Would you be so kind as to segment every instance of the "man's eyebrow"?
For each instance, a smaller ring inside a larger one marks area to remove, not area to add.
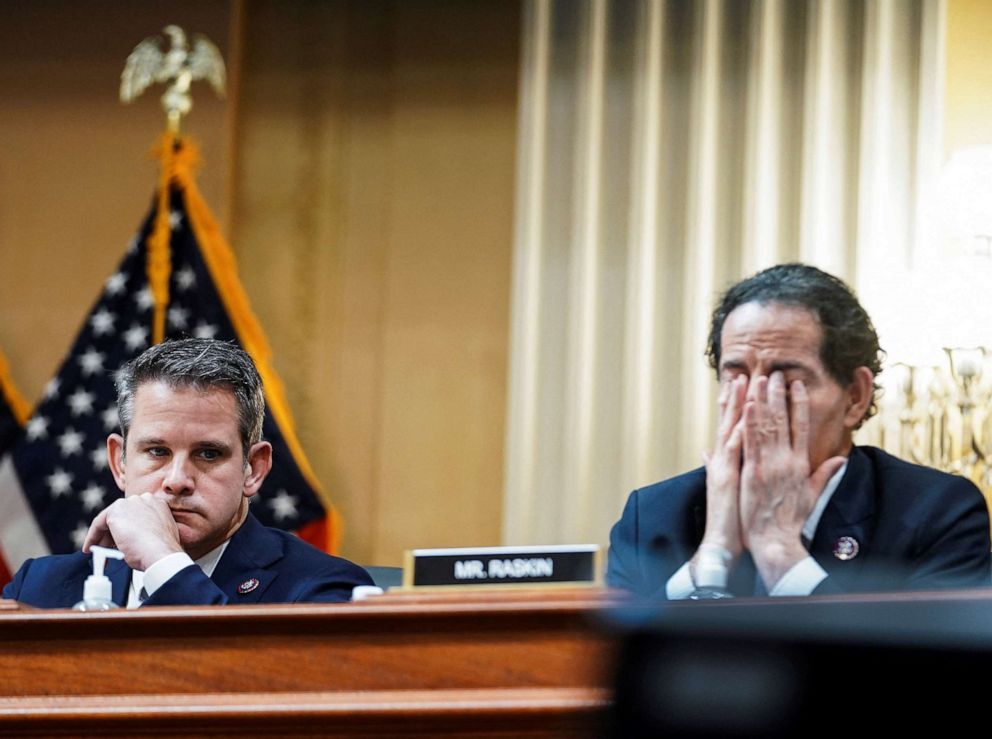
[[[776,371],[786,372],[790,370],[796,370],[811,371],[809,364],[796,360],[781,360],[772,363],[768,369],[768,373]],[[747,364],[744,361],[735,359],[727,359],[720,362],[720,370],[748,370]]]
[[[790,370],[797,370],[810,371],[810,366],[803,362],[794,360],[782,360],[784,361],[772,362],[769,373],[776,371],[786,372]]]
[[[742,360],[729,359],[720,361],[720,371],[731,369],[740,370],[746,370],[748,365]]]
[[[157,437],[139,437],[134,439],[134,443],[138,446],[159,445],[167,445],[164,439]]]
[[[221,441],[210,439],[205,439],[194,442],[193,446],[202,449],[213,449],[224,452],[230,451],[233,447],[229,444]],[[138,446],[168,446],[168,444],[163,438],[150,436],[148,437],[141,437],[134,439],[134,443]]]
[[[194,447],[202,449],[214,449],[220,451],[228,451],[232,449],[232,446],[224,442],[209,439],[195,442]]]

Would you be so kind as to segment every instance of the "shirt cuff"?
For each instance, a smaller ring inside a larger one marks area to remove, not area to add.
[[[176,552],[160,559],[150,566],[144,573],[143,586],[149,597],[157,590],[180,571],[195,563],[186,552]]]
[[[816,561],[813,557],[808,556],[796,564],[786,572],[769,592],[769,596],[803,596],[810,595],[821,582],[827,578],[827,573]]]
[[[689,562],[687,562],[668,579],[666,586],[666,594],[669,600],[681,600],[688,599],[691,594],[696,590],[690,571]]]

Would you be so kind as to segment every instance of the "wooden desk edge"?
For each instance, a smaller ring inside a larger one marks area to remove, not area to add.
[[[459,616],[484,612],[495,614],[503,612],[540,614],[550,612],[579,614],[609,608],[629,601],[622,592],[590,587],[573,589],[522,589],[518,591],[440,593],[392,592],[351,603],[316,603],[209,606],[168,606],[131,610],[122,609],[97,613],[82,613],[68,609],[38,609],[11,601],[1,601],[0,615],[6,625],[64,620],[67,616],[101,621],[132,620],[144,622],[203,616],[235,621],[249,621],[259,619],[301,619],[330,616],[343,620],[366,620],[381,616],[390,617]]]
[[[407,690],[351,692],[203,694],[191,696],[164,695],[56,696],[0,700],[0,734],[19,733],[42,735],[78,732],[83,726],[91,733],[109,732],[114,734],[208,736],[218,731],[258,735],[313,734],[324,736],[378,735],[439,736],[444,735],[527,736],[591,735],[592,728],[605,719],[610,704],[611,692],[601,688],[510,688],[500,689]]]

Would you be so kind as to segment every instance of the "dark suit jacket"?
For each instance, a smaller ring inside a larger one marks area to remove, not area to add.
[[[809,552],[828,574],[815,593],[860,592],[872,590],[915,590],[992,585],[992,564],[988,508],[980,492],[969,480],[905,462],[874,447],[853,447],[845,474],[818,524]],[[673,573],[693,556],[702,538],[705,521],[705,470],[701,468],[632,492],[619,522],[612,528],[607,577],[608,585],[650,597],[665,597],[665,585]],[[755,566],[747,552],[730,575],[729,589],[737,595],[755,594]],[[860,545],[857,557],[844,561],[833,555],[834,545],[841,536],[853,537]]]
[[[210,578],[195,564],[183,569],[145,601],[144,605],[218,605],[229,604],[349,601],[353,586],[372,584],[372,580],[363,569],[343,559],[327,555],[287,532],[262,526],[250,513],[245,522],[234,534]],[[84,580],[92,571],[92,557],[81,552],[67,555],[56,555],[26,561],[3,591],[3,597],[39,607],[61,608],[71,607],[82,598]],[[104,573],[112,580],[113,600],[121,606],[126,606],[131,569],[121,560],[107,560]],[[241,584],[246,584],[247,593],[238,593]],[[259,585],[249,589],[255,579]]]

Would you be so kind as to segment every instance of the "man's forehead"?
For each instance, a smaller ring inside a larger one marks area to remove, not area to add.
[[[159,380],[149,380],[138,384],[134,398],[134,416],[140,416],[144,412],[160,413],[165,412],[183,413],[193,417],[208,417],[227,416],[236,419],[238,414],[237,401],[233,391],[223,386],[212,386],[204,387],[191,384],[177,384]]]
[[[132,433],[129,437],[129,442],[137,446],[156,444],[168,445],[175,441],[174,434],[168,433],[160,433],[158,429],[153,428],[149,430],[136,433]],[[229,449],[233,446],[228,439],[222,436],[194,435],[192,442],[195,446],[210,447],[221,449]]]
[[[721,330],[721,361],[728,359],[727,355],[742,352],[791,353],[819,355],[823,334],[819,320],[813,312],[802,306],[772,302],[749,302],[736,307],[727,317]]]

